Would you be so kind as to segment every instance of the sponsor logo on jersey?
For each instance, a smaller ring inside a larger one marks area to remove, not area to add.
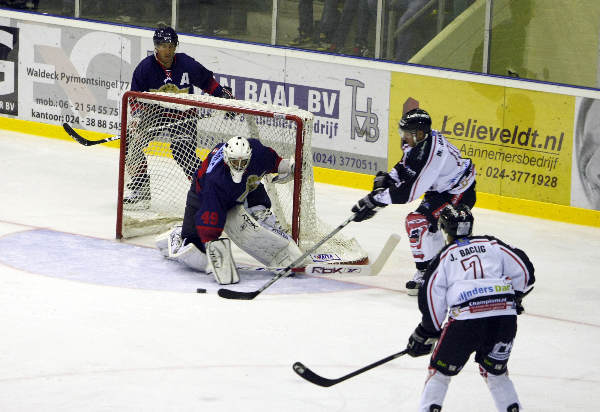
[[[468,290],[462,291],[458,297],[458,301],[465,302],[471,299],[482,296],[503,293],[511,293],[513,289],[511,284],[496,284],[498,285],[493,285],[481,287],[476,287],[472,289]]]
[[[313,262],[324,262],[337,261],[341,261],[341,258],[336,254],[322,253],[324,254],[320,254],[310,255],[311,259],[312,258]]]
[[[507,301],[506,296],[502,298],[488,299],[481,301],[469,302],[469,312],[474,313],[489,311],[496,310],[502,310],[507,309]]]

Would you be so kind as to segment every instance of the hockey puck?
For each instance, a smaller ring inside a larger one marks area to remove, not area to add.
[[[207,290],[203,288],[199,288],[195,291],[198,293],[206,293],[207,291]]]

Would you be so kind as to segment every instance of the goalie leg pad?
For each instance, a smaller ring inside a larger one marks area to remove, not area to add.
[[[156,246],[164,256],[168,258],[172,258],[175,253],[181,248],[183,241],[181,233],[182,233],[182,225],[177,225],[170,230],[156,236],[155,241]]]
[[[238,283],[239,281],[239,275],[234,261],[232,256],[230,239],[224,238],[219,238],[219,239],[206,243],[206,247],[208,259],[208,264],[207,273],[212,273],[219,284],[224,285]]]
[[[406,229],[409,239],[410,246],[415,262],[426,262],[434,258],[444,245],[444,241],[443,234],[439,230],[433,233],[429,229],[430,223],[424,215],[417,212],[410,212],[406,218]]]
[[[208,262],[207,255],[198,249],[194,244],[190,243],[182,247],[175,253],[169,256],[168,258],[178,261],[182,263],[195,270],[203,272],[207,272],[207,266]]]
[[[302,255],[302,253],[291,237],[277,225],[271,226],[260,224],[241,204],[231,209],[228,213],[224,230],[237,246],[253,257],[265,266],[287,266]]]

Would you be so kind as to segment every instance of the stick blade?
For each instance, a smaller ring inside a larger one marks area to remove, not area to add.
[[[394,233],[388,238],[382,250],[376,260],[371,266],[371,270],[370,275],[374,276],[378,275],[383,268],[392,253],[399,242],[401,238],[398,234]]]
[[[67,122],[63,123],[63,128],[67,134],[79,143],[85,146],[89,146],[90,145],[90,141],[81,137]]]
[[[318,375],[311,370],[300,362],[295,362],[293,365],[294,372],[304,379],[316,385],[323,387],[329,387],[339,382],[335,380],[325,378]]]
[[[251,300],[255,298],[260,292],[256,291],[252,292],[248,292],[236,291],[222,288],[217,291],[217,293],[219,296],[226,299],[241,300]]]

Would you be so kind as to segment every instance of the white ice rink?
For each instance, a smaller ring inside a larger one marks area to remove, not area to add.
[[[213,280],[162,260],[148,238],[124,242],[114,240],[118,150],[98,146],[85,148],[73,142],[2,132],[0,142],[0,411],[199,411],[222,412],[415,411],[425,377],[428,358],[402,357],[330,388],[316,387],[297,376],[290,365],[299,360],[326,378],[339,377],[403,349],[420,318],[415,299],[405,294],[403,286],[414,270],[403,227],[405,214],[417,204],[389,206],[368,222],[349,224],[342,233],[355,236],[373,258],[391,233],[398,232],[403,238],[379,277],[346,276],[343,281],[305,278],[284,279],[252,301],[230,301],[218,298]],[[525,301],[526,314],[519,317],[519,330],[508,368],[526,411],[591,411],[600,408],[600,229],[474,208],[476,234],[491,234],[527,251],[536,269],[537,286]],[[443,411],[494,411],[493,402],[472,360],[451,383]],[[317,183],[317,211],[334,226],[345,220],[353,203],[365,192]],[[252,281],[260,287],[271,275],[264,275]],[[207,287],[209,294],[195,294],[195,287]],[[305,291],[311,284],[318,293]]]

